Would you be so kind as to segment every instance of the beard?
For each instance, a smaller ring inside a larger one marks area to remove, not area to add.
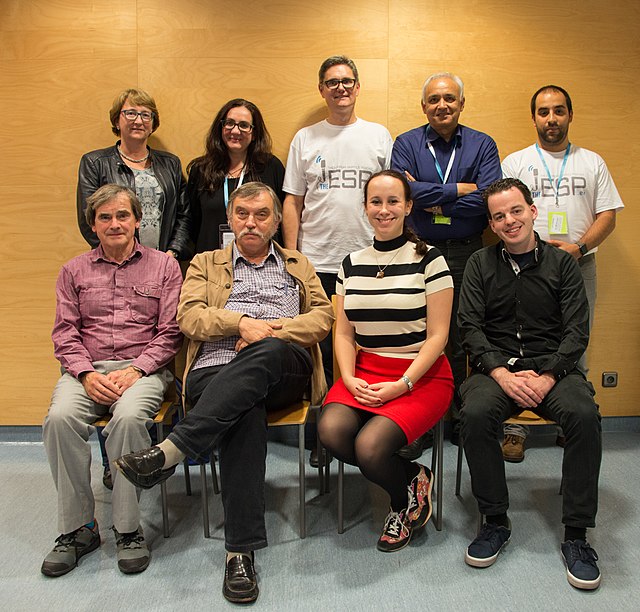
[[[549,144],[554,145],[564,141],[567,136],[568,132],[568,128],[564,128],[558,125],[555,129],[557,129],[557,133],[551,135],[546,129],[538,130],[538,134],[541,141]]]

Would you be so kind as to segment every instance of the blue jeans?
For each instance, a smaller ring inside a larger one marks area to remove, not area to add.
[[[218,447],[219,455],[222,498],[225,517],[225,542],[227,550],[234,552],[250,552],[267,546],[264,493],[267,428],[266,412],[270,409],[282,408],[301,399],[308,387],[313,367],[308,351],[292,343],[288,343],[276,338],[267,338],[246,347],[228,364],[193,370],[187,375],[187,397],[193,407],[168,437],[186,456],[202,462],[207,460],[214,447]]]

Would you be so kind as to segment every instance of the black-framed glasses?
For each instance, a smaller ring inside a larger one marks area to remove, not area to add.
[[[346,89],[352,89],[356,83],[356,79],[352,78],[344,78],[342,79],[330,79],[323,82],[323,83],[328,89],[333,90],[337,89],[341,85]]]
[[[121,114],[129,121],[135,121],[139,116],[143,123],[147,123],[153,120],[155,113],[148,111],[139,111],[132,109],[121,110]]]
[[[246,121],[241,121],[237,122],[229,118],[221,120],[222,127],[226,129],[232,131],[236,126],[240,132],[248,133],[251,132],[254,126],[250,123]]]

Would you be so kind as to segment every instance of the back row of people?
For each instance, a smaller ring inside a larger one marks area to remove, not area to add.
[[[155,448],[132,459],[133,471],[122,470],[137,486],[152,486],[157,480],[136,480],[136,462],[153,465],[160,478],[166,478],[182,455],[199,458],[215,444],[232,445],[229,429],[245,420],[248,405],[241,405],[233,419],[226,421],[214,409],[217,402],[227,411],[226,399],[214,394],[212,380],[254,351],[282,350],[277,338],[290,345],[311,346],[328,332],[325,295],[334,293],[338,281],[338,359],[344,376],[342,385],[332,390],[321,424],[321,434],[330,448],[343,460],[358,464],[365,475],[388,491],[392,507],[377,547],[384,551],[398,550],[409,542],[413,530],[426,522],[430,514],[430,475],[424,466],[394,459],[398,447],[417,440],[445,411],[453,394],[447,361],[439,358],[447,336],[457,342],[456,302],[466,261],[481,245],[480,235],[487,222],[487,209],[480,192],[501,176],[496,144],[487,136],[458,124],[464,105],[463,84],[456,76],[441,72],[429,78],[423,88],[423,109],[430,123],[399,137],[391,150],[391,138],[385,128],[356,118],[355,105],[360,86],[356,66],[346,57],[326,59],[320,70],[319,89],[329,108],[328,120],[300,131],[292,142],[284,183],[285,199],[281,214],[273,192],[233,190],[249,178],[260,178],[252,168],[272,166],[274,176],[279,162],[271,155],[267,130],[246,101],[236,100],[223,107],[210,130],[206,155],[191,163],[190,180],[199,176],[190,193],[223,215],[216,220],[202,203],[202,231],[193,232],[179,162],[176,157],[151,151],[145,142],[160,122],[152,100],[144,104],[130,92],[111,113],[114,130],[122,136],[116,147],[87,155],[82,159],[78,196],[79,215],[90,200],[88,184],[98,185],[104,176],[119,177],[134,188],[142,201],[139,215],[132,201],[129,211],[131,250],[124,258],[106,256],[102,239],[93,261],[111,261],[116,284],[121,270],[138,250],[132,234],[137,226],[141,239],[177,258],[188,255],[188,243],[211,240],[226,246],[223,257],[216,251],[195,259],[185,282],[195,293],[192,300],[184,289],[178,322],[192,342],[191,369],[192,403],[201,405],[159,452]],[[63,366],[75,377],[94,404],[115,406],[136,381],[153,373],[167,362],[137,363],[138,352],[110,346],[108,360],[134,360],[125,367],[130,384],[121,385],[120,375],[106,371],[99,380],[90,370],[79,370],[74,360]],[[550,85],[534,95],[534,116],[552,115],[550,119],[540,119],[543,133],[566,144],[563,167],[557,175],[549,169],[548,183],[534,174],[543,186],[538,197],[547,197],[550,188],[557,201],[575,192],[565,190],[567,159],[575,148],[568,145],[568,123],[558,119],[570,101],[565,91]],[[540,368],[526,360],[516,366],[518,358],[531,357],[529,344],[520,346],[518,355],[488,334],[486,342],[508,358],[505,366],[499,359],[493,369],[505,368],[514,374],[518,391],[527,395],[526,401],[498,383],[508,398],[504,414],[515,406],[542,405],[552,387]],[[503,239],[505,260],[522,255],[518,245],[526,245],[528,254],[538,248],[533,240],[533,222],[541,216],[517,184],[508,183],[494,194],[508,193],[517,200],[500,213],[510,227],[501,234],[489,204],[492,229]],[[247,600],[258,596],[253,567],[253,551],[267,544],[259,521],[254,514],[255,536],[251,543],[229,538],[224,596]],[[81,549],[88,553],[98,547],[97,525],[74,516],[80,526],[63,532],[62,539],[43,565],[43,572],[57,576],[75,567]],[[465,558],[471,565],[491,564],[508,538],[505,501],[501,489],[499,499],[478,501],[491,529],[484,530],[485,540],[471,545]],[[143,571],[150,558],[140,528],[129,530],[136,518],[129,517],[120,531],[119,566],[122,571]],[[589,572],[594,567],[583,532],[594,523],[595,510],[589,518],[568,513],[569,526],[579,529],[565,534],[567,542],[579,542],[564,555],[570,569],[587,554]],[[301,303],[318,308],[312,330],[282,320],[303,316],[286,294],[297,294],[310,283],[315,301]],[[103,230],[104,241],[124,238],[128,233],[117,228],[127,211],[117,207],[104,217],[87,217],[86,227],[94,232],[110,221],[115,227]],[[290,356],[279,355],[267,362],[297,363],[297,375],[307,379],[313,375],[317,396],[319,359],[307,360],[289,346]],[[298,252],[281,250],[269,241],[281,218],[285,245],[306,252],[317,273],[292,274],[289,265],[307,265]],[[547,212],[549,233],[561,235],[574,225],[571,210]],[[225,516],[233,533],[233,522],[246,504],[248,487],[237,493],[246,496],[225,502]],[[433,396],[433,407],[416,418],[429,379],[442,380],[441,390]],[[226,489],[240,488],[237,461],[221,459],[221,471],[229,470]],[[411,307],[392,298],[368,302],[366,295],[416,295],[422,306]],[[247,313],[237,306],[248,301],[239,293],[238,280],[256,289],[249,301],[261,307]],[[526,279],[538,262],[537,256],[520,262],[512,273]],[[145,447],[138,441],[126,449],[115,436],[110,458]],[[466,369],[466,359],[459,345],[451,351],[456,392],[464,377],[456,378],[456,350]],[[590,250],[607,236],[601,231],[581,236]],[[555,245],[577,258],[587,252],[568,241]],[[405,234],[404,217],[419,235],[417,248]],[[586,339],[580,336],[565,364],[570,373],[575,346],[584,353]],[[324,346],[325,378],[333,380],[326,366],[332,363],[330,346]],[[262,141],[259,167],[253,164],[252,144]],[[594,588],[599,582],[599,575],[583,580],[582,588]],[[399,367],[397,380],[380,380],[381,372],[395,372]],[[227,288],[219,295],[211,295],[210,281]],[[157,286],[141,293],[163,300]],[[83,504],[83,519],[93,510],[88,496]],[[549,102],[545,96],[558,94],[565,98],[562,103]],[[574,459],[580,442],[574,432],[571,444]],[[390,164],[401,173],[376,174]],[[45,426],[45,440],[57,439],[58,434],[49,434],[53,426]],[[59,489],[59,504],[64,505],[69,492]],[[517,234],[521,237],[512,253],[509,240]],[[77,319],[66,328],[77,327],[81,337],[83,326]],[[596,486],[600,451],[594,447],[598,460],[594,465]],[[49,457],[53,465],[59,462],[59,449]],[[523,328],[511,331],[520,339],[527,334]],[[156,211],[145,225],[146,207]],[[416,281],[422,276],[423,289],[416,294]],[[551,304],[562,317],[564,304]],[[594,210],[592,226],[596,224],[602,212]],[[170,192],[182,202],[166,202]],[[265,480],[258,469],[255,487]],[[365,205],[362,209],[362,189],[367,184]],[[593,400],[586,410],[598,415]],[[274,269],[260,272],[269,260]],[[265,462],[261,443],[255,449]],[[397,315],[404,319],[399,335]],[[93,212],[106,202],[93,203]],[[288,383],[285,388],[294,392],[298,388]],[[565,283],[568,276],[559,275],[558,282]],[[82,366],[98,360],[84,359]],[[224,385],[232,395],[234,385]],[[153,322],[154,315],[140,314]],[[173,172],[176,183],[166,179]],[[208,313],[211,306],[218,310],[217,314]],[[168,230],[172,218],[175,232]],[[281,381],[279,372],[269,372]],[[105,182],[122,182],[109,177]],[[261,384],[278,385],[261,379]],[[119,475],[120,487],[127,486]],[[233,206],[236,197],[242,206]],[[318,291],[317,281],[326,291]],[[363,349],[355,356],[354,347]]]

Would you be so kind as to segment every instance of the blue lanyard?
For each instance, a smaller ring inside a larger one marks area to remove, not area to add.
[[[227,208],[228,204],[229,197],[228,178],[229,177],[225,176],[224,187],[224,199],[225,209]],[[236,188],[242,185],[245,172],[245,168],[243,165],[239,179],[238,184]]]
[[[446,183],[450,174],[455,157],[456,150],[455,141],[454,144],[453,149],[447,165],[446,171],[443,176],[442,169],[436,156],[436,153],[432,144],[428,139],[427,141],[427,145],[434,159],[436,169],[439,176],[443,184],[447,184]],[[429,133],[430,127],[429,125],[427,128],[427,134]]]
[[[554,187],[554,182],[547,164],[544,159],[540,148],[537,142],[535,146],[540,159],[543,165],[552,188],[555,194],[555,203],[556,207],[559,206],[559,186],[564,174],[567,161],[570,151],[571,145],[572,144],[568,143],[564,156],[559,176],[556,184]]]

